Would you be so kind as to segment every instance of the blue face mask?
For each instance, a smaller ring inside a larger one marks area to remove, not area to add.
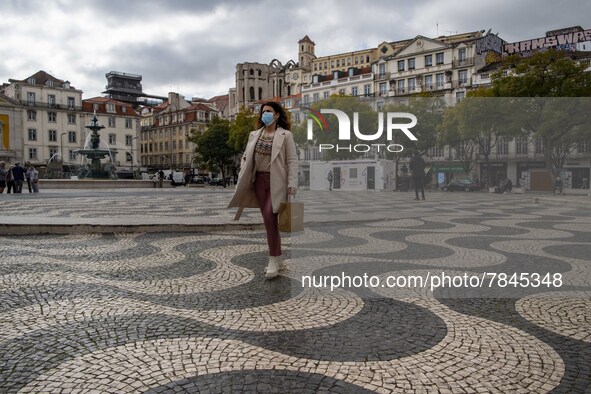
[[[274,115],[274,114],[270,112],[264,112],[261,117],[262,122],[267,126],[271,125],[275,120]]]

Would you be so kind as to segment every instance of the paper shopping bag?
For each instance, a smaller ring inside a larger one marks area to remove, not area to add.
[[[295,232],[304,231],[304,225],[303,221],[304,217],[304,204],[299,202],[290,202],[280,203],[280,208],[279,212],[278,223],[279,231],[284,232]]]

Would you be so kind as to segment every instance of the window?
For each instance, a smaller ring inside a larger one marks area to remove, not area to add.
[[[544,145],[543,140],[539,139],[538,138],[535,142],[535,153],[538,154],[543,154],[544,152]]]
[[[99,104],[97,103],[93,103],[93,109],[94,111],[98,111],[99,109]]]
[[[405,81],[403,80],[398,80],[397,83],[397,90],[398,94],[401,94],[405,92]]]
[[[128,129],[132,129],[132,119],[125,119],[125,128]]]
[[[305,151],[304,149],[304,160],[310,160],[311,158],[310,149],[306,149]]]
[[[301,119],[300,114],[300,112],[296,112],[294,115],[295,121],[296,123],[300,123]]]
[[[384,83],[380,83],[379,88],[379,92],[380,96],[386,96],[387,94],[387,85],[384,81]]]
[[[357,179],[358,175],[358,169],[356,168],[350,168],[349,173],[349,178],[352,179]]]
[[[76,161],[77,159],[77,152],[74,150],[69,150],[69,160],[72,161]]]
[[[408,88],[409,92],[414,92],[416,89],[416,78],[411,78],[409,79],[408,80]]]
[[[32,110],[28,110],[30,111],[27,111],[28,120],[31,121],[36,121],[36,111]]]
[[[48,122],[56,122],[56,118],[57,116],[55,112],[48,112]]]
[[[112,133],[108,135],[109,145],[115,145],[116,143],[116,134]]]
[[[76,143],[77,141],[76,132],[74,131],[69,131],[68,134],[68,139],[69,143]]]
[[[408,59],[408,69],[411,70],[415,69],[415,58],[410,58],[412,59]]]
[[[319,100],[319,93],[314,93],[313,96],[313,102],[318,102]]]
[[[591,151],[591,140],[586,140],[588,141],[581,142],[577,144],[577,150],[579,154],[586,153],[590,153]]]
[[[28,92],[27,95],[27,104],[31,106],[33,106],[36,104],[36,100],[35,93],[31,92]]]
[[[133,141],[133,136],[131,135],[126,135],[125,138],[125,142],[126,146],[131,146]]]
[[[438,73],[440,74],[436,74],[436,88],[438,89],[442,89],[444,86],[444,74],[442,73]]]
[[[466,48],[459,48],[458,51],[458,60],[461,62],[466,60],[467,56],[467,52]]]
[[[178,141],[178,146],[179,150],[182,150],[183,148],[183,141],[181,140]]]
[[[465,97],[465,92],[463,91],[459,92],[456,92],[456,103],[458,103],[462,101]]]
[[[370,84],[366,84],[365,86],[364,84],[364,96],[368,97],[371,96],[371,86]]]
[[[516,153],[517,154],[523,155],[528,153],[528,141],[527,137],[518,137],[515,139]]]
[[[58,154],[58,148],[56,147],[49,147],[49,157],[50,159],[54,157],[54,156]]]
[[[352,87],[351,90],[351,95],[354,96],[358,96],[358,87]]]
[[[51,142],[57,142],[57,130],[48,130],[48,141]]]
[[[323,97],[324,99],[328,99],[329,97],[329,91],[324,91],[323,93]]]
[[[443,149],[439,147],[432,147],[428,149],[428,156],[432,158],[435,157],[443,157],[444,155]]]
[[[309,104],[309,97],[308,95],[304,95],[303,98],[303,102],[305,105]]]
[[[425,67],[431,67],[433,65],[432,60],[432,55],[426,55],[424,58],[425,63]]]
[[[121,106],[121,109],[122,113],[126,113],[127,111],[127,107],[123,106]]]
[[[56,106],[56,99],[55,95],[48,95],[48,106],[53,108],[54,107]]]
[[[116,118],[112,116],[108,117],[108,127],[113,128],[117,127],[116,126]]]
[[[433,76],[431,75],[426,75],[424,81],[424,85],[426,90],[432,90],[433,88]]]
[[[436,64],[439,65],[443,64],[444,62],[444,53],[436,53]]]
[[[37,139],[37,133],[36,129],[32,128],[30,129],[28,129],[28,140],[31,141],[36,141]]]
[[[340,67],[340,59],[337,59],[336,62],[336,67]]]
[[[400,72],[405,70],[405,61],[403,60],[399,60],[397,64],[398,64],[398,71]]]
[[[74,114],[68,114],[68,124],[76,124],[76,115]]]
[[[38,157],[37,152],[37,148],[29,148],[29,159],[34,160],[36,160]]]
[[[385,75],[386,64],[384,63],[382,63],[378,65],[378,78],[383,78]]]
[[[75,98],[73,97],[68,97],[67,100],[68,109],[74,109],[75,105]]]
[[[198,119],[200,120],[204,120],[205,118],[205,112],[203,111],[198,111]]]
[[[468,81],[468,71],[466,70],[460,70],[458,73],[458,79],[460,84],[466,84]]]
[[[499,138],[499,139],[497,147],[497,153],[501,155],[507,155],[509,152],[509,141],[510,139],[506,137]]]
[[[174,140],[172,142],[172,150],[176,150],[177,146],[177,142],[178,141]]]

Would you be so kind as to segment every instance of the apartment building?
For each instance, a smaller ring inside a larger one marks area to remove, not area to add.
[[[140,115],[134,108],[132,104],[116,100],[106,97],[97,97],[83,100],[82,107],[81,121],[83,125],[88,125],[96,112],[99,123],[106,127],[99,132],[101,139],[101,146],[108,147],[112,154],[113,161],[117,167],[125,167],[131,169],[138,166],[140,162],[137,153],[138,149],[138,145],[136,141],[140,128]],[[75,147],[68,147],[64,154],[71,160],[77,161],[78,159]],[[84,128],[79,146],[87,147],[90,130]]]
[[[195,147],[193,143],[189,141],[192,129],[202,133],[206,128],[208,123],[213,117],[220,116],[220,111],[211,103],[198,102],[194,103],[189,102],[176,93],[171,92],[168,96],[168,101],[156,107],[147,107],[142,110],[141,130],[139,140],[141,165],[151,171],[158,169],[170,169],[181,170],[185,168],[191,168],[195,166],[193,162]]]
[[[22,80],[11,79],[0,88],[0,92],[12,100],[20,109],[20,127],[9,129],[9,133],[14,133],[22,135],[8,136],[8,148],[15,152],[14,159],[21,161],[28,161],[35,165],[45,164],[53,157],[63,157],[65,163],[74,163],[77,159],[69,155],[69,151],[80,147],[80,142],[84,130],[82,117],[82,91],[71,86],[70,82],[59,79],[42,70]]]

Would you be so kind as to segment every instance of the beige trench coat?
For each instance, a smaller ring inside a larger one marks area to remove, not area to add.
[[[270,177],[272,206],[274,214],[279,212],[280,203],[287,201],[287,191],[288,187],[297,188],[298,176],[298,167],[295,143],[291,132],[282,128],[278,127],[276,131],[272,147]],[[254,208],[259,207],[254,190],[254,183],[256,175],[254,159],[256,143],[262,133],[263,128],[250,132],[247,145],[241,161],[241,168],[235,192],[227,208],[237,207]]]

